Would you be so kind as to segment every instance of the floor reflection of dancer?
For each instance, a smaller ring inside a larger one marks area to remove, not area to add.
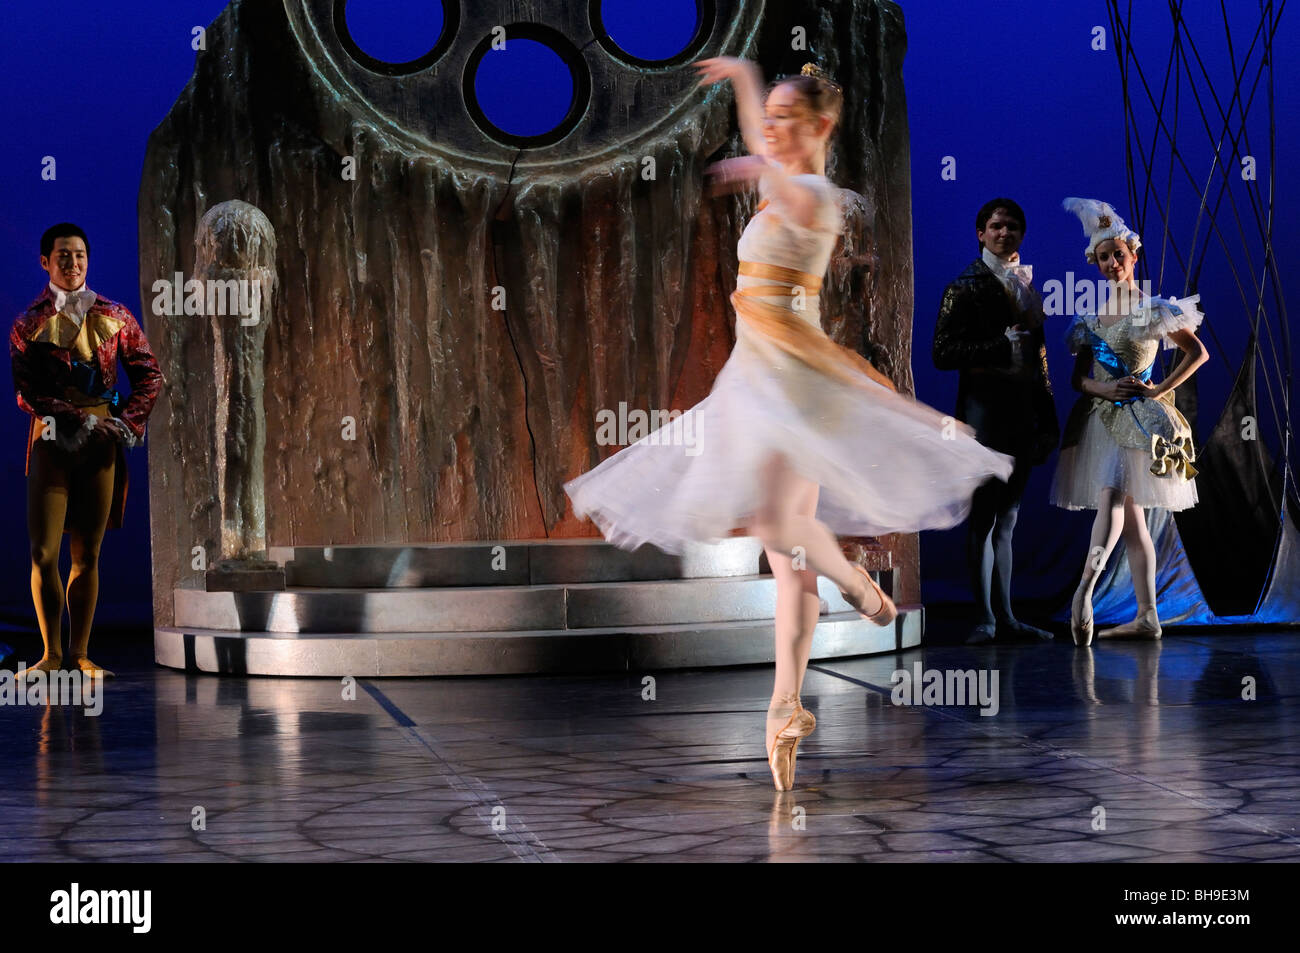
[[[842,225],[835,191],[824,176],[827,143],[841,111],[841,90],[814,67],[774,84],[763,99],[761,76],[752,62],[716,57],[696,63],[704,83],[731,79],[748,157],[727,161],[712,169],[723,182],[758,182],[762,202],[739,240],[736,344],[707,398],[678,418],[565,485],[578,515],[590,515],[610,541],[628,550],[646,542],[676,553],[687,540],[716,541],[742,525],[762,540],[776,583],[776,671],[766,730],[769,765],[778,791],[792,787],[798,741],[812,732],[816,721],[799,700],[819,610],[817,575],[829,577],[861,615],[885,625],[897,615],[894,605],[862,568],[847,561],[833,532],[867,536],[955,525],[965,517],[974,491],[989,474],[1007,479],[1014,461],[979,445],[969,429],[902,395],[861,356],[832,342],[821,329],[818,292]],[[685,434],[697,435],[698,444],[683,452]]]
[[[1191,428],[1173,403],[1174,388],[1190,377],[1207,358],[1206,349],[1193,332],[1202,320],[1195,296],[1176,301],[1142,295],[1133,277],[1140,240],[1107,203],[1070,197],[1063,206],[1079,216],[1090,241],[1084,257],[1097,266],[1106,284],[1105,301],[1095,314],[1076,315],[1067,332],[1067,342],[1076,359],[1072,382],[1081,395],[1068,421],[1051,494],[1052,503],[1068,509],[1097,509],[1087,560],[1072,602],[1071,630],[1076,645],[1090,645],[1093,636],[1092,597],[1096,581],[1122,533],[1125,541],[1137,603],[1137,617],[1130,623],[1097,633],[1099,638],[1121,636],[1160,638],[1161,630],[1156,606],[1155,553],[1143,510],[1149,506],[1183,511],[1197,502]],[[1172,373],[1157,385],[1150,380],[1161,340],[1166,348],[1179,347],[1185,354]]]

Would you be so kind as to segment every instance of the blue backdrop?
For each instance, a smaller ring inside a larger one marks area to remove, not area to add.
[[[1084,241],[1078,222],[1059,208],[1066,194],[1109,199],[1128,219],[1123,95],[1106,6],[1098,0],[1068,4],[1008,0],[995,4],[928,0],[903,3],[909,40],[905,74],[911,129],[915,274],[914,370],[919,398],[946,411],[953,405],[957,375],[935,371],[929,358],[934,317],[944,286],[976,255],[973,215],[985,199],[1002,193],[1018,199],[1030,218],[1022,257],[1034,266],[1037,284],[1070,271],[1093,277],[1081,254]],[[6,144],[0,151],[0,175],[7,186],[0,221],[0,314],[15,317],[46,284],[38,260],[38,236],[53,221],[76,220],[92,238],[89,286],[141,314],[137,268],[137,198],[147,135],[164,116],[193,71],[192,30],[215,19],[226,0],[133,0],[128,4],[65,0],[54,17],[42,4],[10,4],[0,42]],[[1030,481],[1017,535],[1016,598],[1045,597],[1068,585],[1085,551],[1090,514],[1059,511],[1045,503],[1054,457]],[[0,625],[34,629],[28,579],[23,442],[27,423],[9,396],[0,416],[0,442],[10,450],[1,456]],[[147,625],[149,618],[149,543],[144,452],[130,453],[132,489],[125,528],[108,534],[102,553],[99,621]],[[1198,438],[1209,432],[1242,351],[1246,315],[1224,255],[1211,250],[1198,290],[1218,340],[1199,375],[1204,412]],[[358,42],[379,58],[408,59],[429,46],[419,37],[436,33],[441,17],[431,0],[354,0],[349,23]],[[492,119],[504,127],[545,116],[565,93],[544,52],[521,50],[518,60],[481,79],[480,90]],[[1184,12],[1208,81],[1228,94],[1258,22],[1256,3],[1228,3],[1228,31],[1217,1],[1188,0]],[[609,0],[606,23],[643,57],[683,34],[678,12],[694,6],[680,0],[647,5]],[[923,595],[928,603],[967,597],[961,529],[922,536]],[[1132,38],[1151,83],[1162,80],[1173,37],[1166,4],[1143,1]],[[1211,175],[1213,153],[1186,86],[1178,142],[1195,176]],[[1297,194],[1284,174],[1277,185],[1275,250],[1284,271],[1296,262]],[[1061,343],[1063,317],[1049,327],[1049,358],[1062,421],[1074,397],[1069,386],[1070,361]],[[1285,54],[1276,60],[1276,115],[1297,115],[1295,62]],[[1267,179],[1265,90],[1251,107],[1250,138],[1261,180]],[[1279,126],[1276,166],[1285,171],[1297,156],[1295,126]],[[1300,35],[1295,16],[1283,18],[1273,44],[1288,52]],[[1195,200],[1174,202],[1175,229],[1191,234]],[[41,174],[44,156],[57,159],[57,178],[46,182]],[[513,94],[515,77],[530,73],[528,98]],[[1181,278],[1158,286],[1164,294],[1182,294]],[[1147,137],[1154,123],[1150,110],[1138,111]],[[945,156],[955,160],[955,178],[943,178]],[[1093,49],[1098,26],[1105,28],[1105,50]],[[1145,95],[1135,76],[1128,85],[1134,98]],[[1159,248],[1159,235],[1147,232],[1147,249]],[[12,394],[7,361],[4,394]]]

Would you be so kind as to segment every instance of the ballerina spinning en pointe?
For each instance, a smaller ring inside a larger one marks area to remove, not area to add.
[[[1098,267],[1108,293],[1097,314],[1077,314],[1067,330],[1067,343],[1076,360],[1072,383],[1082,393],[1067,423],[1050,501],[1066,509],[1097,509],[1088,556],[1072,604],[1071,629],[1075,644],[1087,646],[1093,639],[1092,596],[1095,584],[1122,532],[1125,539],[1137,605],[1137,617],[1132,622],[1096,633],[1099,638],[1126,636],[1156,639],[1162,634],[1156,607],[1155,554],[1143,511],[1148,506],[1180,511],[1197,503],[1192,435],[1187,421],[1174,405],[1174,389],[1207,360],[1207,350],[1193,332],[1202,322],[1197,295],[1176,301],[1142,294],[1133,278],[1140,239],[1106,202],[1067,197],[1063,207],[1079,216],[1090,241],[1084,257]],[[1184,356],[1172,373],[1156,385],[1150,381],[1160,341],[1167,348],[1179,347]]]
[[[741,526],[760,538],[776,581],[775,676],[766,729],[768,760],[777,790],[792,788],[798,741],[812,732],[816,721],[799,700],[819,613],[817,575],[829,577],[860,614],[882,626],[894,620],[897,610],[864,569],[846,560],[834,533],[871,536],[953,526],[965,519],[974,490],[990,475],[1007,480],[1015,461],[978,444],[969,428],[893,390],[892,384],[861,356],[831,341],[821,328],[818,292],[842,226],[835,191],[824,175],[826,148],[841,109],[841,89],[814,67],[771,85],[764,101],[761,77],[753,63],[731,57],[696,62],[703,83],[732,80],[748,158],[727,160],[709,170],[725,182],[757,182],[762,202],[740,238],[737,288],[731,299],[737,313],[736,342],[708,397],[679,417],[565,485],[577,515],[589,515],[610,542],[628,550],[648,542],[668,552],[680,552],[686,540],[717,542]],[[684,451],[681,435],[695,434],[694,446]]]

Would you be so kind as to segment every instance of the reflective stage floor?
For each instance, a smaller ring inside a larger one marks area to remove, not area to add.
[[[607,676],[360,681],[351,701],[339,681],[189,676],[153,666],[148,642],[129,648],[101,643],[102,660],[118,669],[98,718],[71,707],[0,707],[5,783],[0,790],[0,850],[5,860],[328,861],[1293,861],[1300,858],[1300,632],[1171,630],[1162,643],[1112,643],[1082,651],[1063,643],[971,649],[954,645],[812,666],[802,698],[818,719],[817,731],[800,746],[795,791],[774,793],[763,750],[763,721],[772,679],[769,667]],[[891,675],[920,663],[922,670],[974,670],[998,678],[997,713],[983,717],[973,705],[893,705]],[[643,699],[643,675],[656,675],[653,700]],[[1242,700],[1243,682],[1254,687],[1257,700]]]

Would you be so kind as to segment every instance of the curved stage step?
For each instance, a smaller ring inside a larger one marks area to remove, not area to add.
[[[728,577],[769,573],[768,563],[759,540],[749,537],[731,537],[713,544],[687,543],[679,557],[647,545],[629,553],[601,540],[491,541],[395,546],[271,547],[269,557],[284,566],[289,587],[384,589],[547,584]],[[870,552],[864,567],[871,571],[886,571],[892,568],[888,549]]]
[[[272,548],[270,555],[285,566],[284,591],[214,591],[185,587],[174,591],[174,625],[155,628],[155,657],[161,665],[201,672],[307,676],[417,676],[632,670],[771,662],[775,584],[758,540],[738,536],[715,544],[688,545],[679,557],[646,546],[629,553],[599,540],[473,542],[425,545]],[[814,659],[869,654],[918,645],[923,627],[922,606],[900,607],[900,618],[886,627],[874,626],[854,613],[828,579],[818,578],[823,615],[814,638]],[[869,567],[887,593],[893,590],[889,553],[881,550]]]
[[[156,660],[162,665],[191,671],[244,675],[355,677],[447,676],[626,671],[649,674],[655,670],[767,663],[773,662],[772,620],[693,624],[515,631],[364,634],[244,632],[171,627],[156,628]],[[814,634],[812,659],[826,659],[896,651],[920,645],[924,609],[920,606],[899,606],[899,616],[890,626],[878,627],[849,612],[822,617]]]
[[[664,625],[685,623],[770,619],[775,599],[775,580],[770,576],[735,577],[548,585],[484,586],[431,589],[295,589],[282,592],[175,591],[175,624],[181,627],[297,633],[354,631],[367,633],[543,630],[556,628],[579,629],[618,625]],[[833,613],[850,609],[830,579],[818,578],[819,595]]]

